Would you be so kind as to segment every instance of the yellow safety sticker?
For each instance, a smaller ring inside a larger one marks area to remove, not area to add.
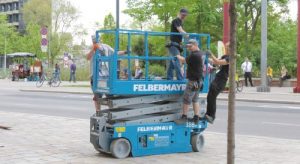
[[[115,128],[116,132],[121,133],[126,131],[126,127],[117,127]]]
[[[152,136],[151,135],[148,139],[150,140],[148,141],[154,141],[156,139]]]

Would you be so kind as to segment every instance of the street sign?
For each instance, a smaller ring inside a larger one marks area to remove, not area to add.
[[[41,46],[41,51],[43,52],[47,52],[48,48],[48,46]]]
[[[47,27],[43,27],[40,29],[41,39],[42,37],[41,42],[41,51],[43,52],[47,52],[48,48],[48,42],[47,37],[48,31]]]
[[[48,33],[48,29],[46,27],[42,27],[40,31],[40,34],[43,35],[47,35]]]
[[[46,38],[42,38],[41,43],[42,46],[47,46],[48,44],[48,40]]]

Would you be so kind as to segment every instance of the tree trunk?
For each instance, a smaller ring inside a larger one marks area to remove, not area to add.
[[[237,19],[236,4],[236,0],[230,0],[230,28],[230,58],[229,82],[229,86],[228,107],[228,119],[227,140],[227,164],[234,164],[235,162],[235,92],[236,86],[235,82],[236,64],[236,39]]]

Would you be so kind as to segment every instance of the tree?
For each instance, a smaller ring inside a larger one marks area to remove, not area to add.
[[[30,0],[24,4],[24,7],[22,8],[22,12],[24,16],[24,21],[25,19],[26,24],[37,24],[37,25],[50,27],[51,25],[51,8],[52,4],[51,0]]]
[[[238,32],[238,52],[242,54],[243,56],[248,57],[253,60],[256,68],[259,68],[260,48],[260,31],[261,7],[260,2],[256,0],[242,1],[244,0],[238,0],[237,3],[237,10],[240,16],[240,18],[237,23],[241,25],[240,27],[239,25]],[[271,15],[278,13],[279,14],[277,18],[281,20],[283,14],[288,13],[288,9],[287,6],[288,0],[278,0],[276,1],[269,1],[269,8],[268,12],[270,16]],[[238,63],[240,64],[242,62],[243,58],[241,58]],[[272,32],[267,35],[272,35]],[[270,22],[272,21],[267,21]]]
[[[52,10],[53,14],[52,18],[53,24],[53,32],[56,33],[63,33],[68,32],[70,28],[77,19],[78,17],[78,11],[69,1],[65,0],[53,0],[53,8]]]
[[[67,0],[32,0],[24,5],[23,12],[26,22],[32,25],[37,25],[41,27],[44,26],[48,26],[48,39],[50,42],[50,64],[53,65],[55,58],[60,54],[62,54],[72,48],[73,34],[77,34],[81,36],[86,34],[85,30],[81,28],[76,28],[72,31],[71,26],[75,26],[74,23],[78,17],[78,12],[76,8]],[[37,44],[34,46],[40,46],[41,43],[33,42]],[[34,29],[38,31],[39,33],[39,29]]]
[[[230,59],[229,68],[230,66],[229,75],[229,86],[228,107],[228,119],[227,140],[227,164],[234,164],[235,162],[235,101],[236,85],[235,81],[236,67],[236,56],[237,42],[236,38],[237,28],[237,17],[236,4],[236,0],[230,0],[230,30]]]
[[[107,30],[111,30],[116,28],[116,22],[115,22],[114,18],[110,12],[109,14],[105,16],[103,24],[103,28],[101,29]],[[101,37],[101,41],[108,44],[113,47],[115,46],[115,36],[112,34],[102,34]]]

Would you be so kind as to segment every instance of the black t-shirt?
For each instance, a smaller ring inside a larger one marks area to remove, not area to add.
[[[191,54],[187,57],[186,61],[187,65],[187,79],[194,81],[202,80],[203,76],[203,62],[202,57],[203,53],[200,51],[193,51],[195,52],[191,52]]]
[[[229,75],[229,64],[225,65],[223,65],[220,67],[220,71],[216,74],[216,79],[219,80],[225,81],[227,82]],[[224,55],[220,58],[223,59],[224,59],[228,62],[226,63],[229,63],[230,56],[228,55]]]
[[[171,32],[176,33],[181,33],[176,29],[181,26],[182,26],[182,20],[178,18],[174,19],[171,23]],[[171,35],[170,38],[171,42],[175,42],[180,43],[182,42],[182,35]]]

